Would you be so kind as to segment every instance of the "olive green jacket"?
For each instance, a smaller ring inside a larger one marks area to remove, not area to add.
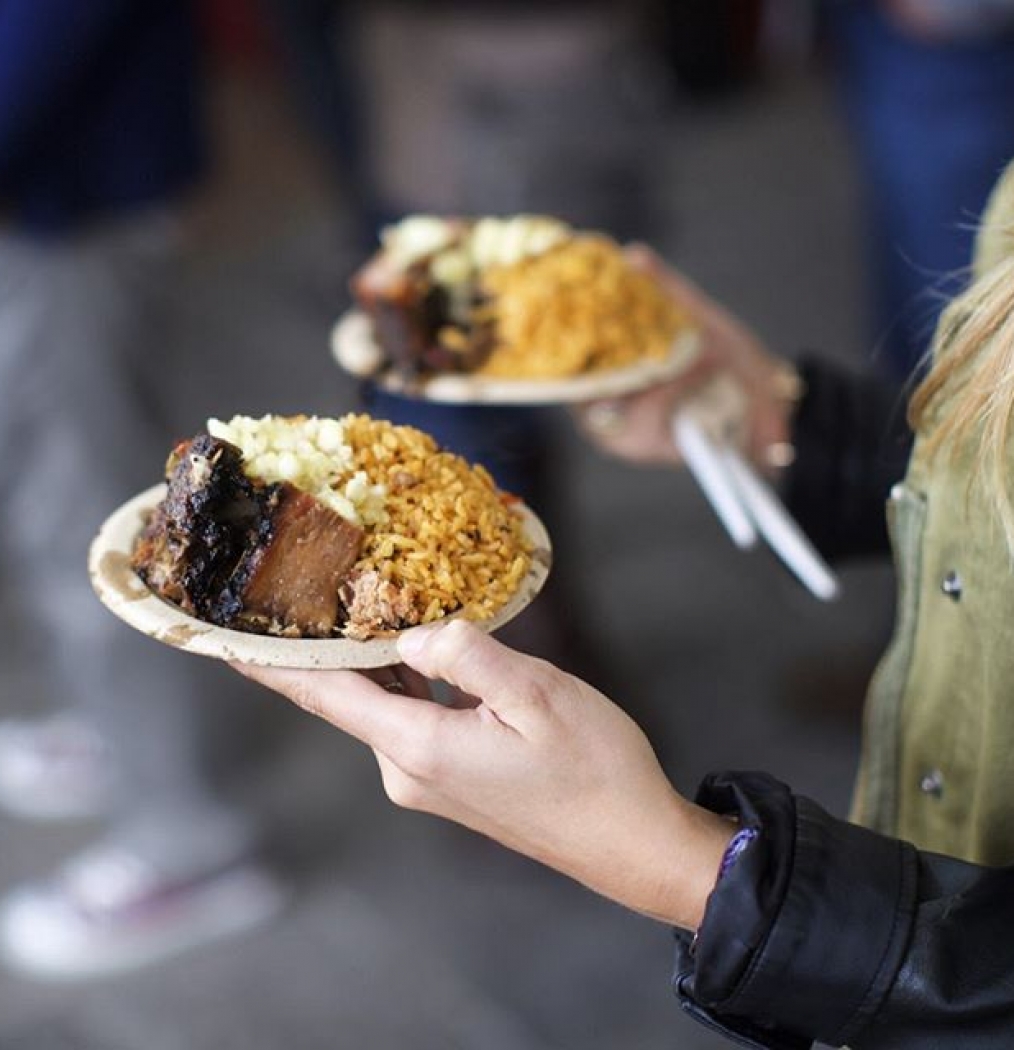
[[[918,439],[906,478],[892,492],[888,514],[899,579],[898,615],[894,638],[873,679],[866,712],[863,752],[854,810],[854,819],[874,829],[911,841],[915,846],[990,865],[1014,862],[1014,570],[1006,541],[992,509],[983,507],[969,483],[967,459],[951,463],[941,455],[931,469]]]
[[[921,847],[987,865],[1014,864],[1014,561],[994,509],[985,505],[980,485],[971,485],[971,457],[928,456],[924,440],[918,434],[906,477],[891,493],[889,521],[899,580],[898,614],[894,637],[873,679],[866,709],[863,749],[853,815],[858,822]],[[976,251],[975,270],[979,275],[1014,250],[1014,165],[1002,177],[984,215]]]

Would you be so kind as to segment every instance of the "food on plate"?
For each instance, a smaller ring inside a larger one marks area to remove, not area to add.
[[[631,265],[619,245],[602,234],[579,231],[553,218],[525,215],[508,218],[457,219],[415,215],[383,230],[380,250],[352,277],[354,300],[371,322],[365,338],[350,340],[340,357],[351,370],[366,374],[390,367],[406,376],[421,377],[437,373],[463,372],[500,379],[561,379],[667,357],[678,335],[690,328],[689,319],[653,276]]]
[[[239,630],[292,637],[367,639],[458,613],[480,620],[489,618],[510,599],[528,570],[530,555],[515,497],[499,491],[486,470],[438,447],[430,435],[360,414],[338,419],[271,416],[208,421],[207,431],[177,445],[166,462],[167,493],[148,519],[133,549],[131,566],[153,592],[201,620]]]

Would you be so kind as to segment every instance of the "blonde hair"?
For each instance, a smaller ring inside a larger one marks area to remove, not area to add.
[[[925,452],[930,459],[946,450],[953,457],[963,448],[973,454],[969,485],[978,484],[996,512],[1014,557],[1014,511],[1008,479],[1008,446],[1014,420],[1014,165],[1008,168],[989,201],[977,238],[971,286],[950,304],[941,317],[934,340],[932,368],[916,390],[909,406],[909,423],[923,435]]]

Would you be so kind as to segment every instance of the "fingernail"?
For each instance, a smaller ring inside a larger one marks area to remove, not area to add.
[[[397,644],[398,652],[404,659],[409,660],[419,655],[428,644],[431,637],[440,629],[440,625],[427,625],[411,629],[399,637]]]

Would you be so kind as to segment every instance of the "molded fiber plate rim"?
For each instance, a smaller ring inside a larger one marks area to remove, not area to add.
[[[369,379],[384,391],[419,400],[450,404],[480,404],[525,406],[571,404],[632,394],[678,377],[693,363],[699,353],[699,337],[696,331],[688,329],[675,338],[669,356],[659,359],[647,359],[622,368],[592,372],[561,379],[507,379],[466,374],[442,374],[410,381],[391,369],[383,369],[373,374],[363,375],[350,366],[356,355],[346,353],[346,346],[373,340],[370,319],[361,311],[353,309],[344,314],[333,327],[331,335],[331,353],[339,366],[354,375]]]
[[[133,497],[110,515],[102,525],[89,550],[89,572],[93,588],[103,604],[126,623],[150,637],[181,650],[228,661],[294,668],[371,669],[400,663],[396,646],[397,634],[361,641],[343,638],[327,639],[289,639],[232,630],[200,621],[152,593],[130,566],[130,554],[148,514],[166,494],[162,483]],[[552,557],[549,537],[541,521],[526,505],[516,504],[523,521],[523,530],[533,549],[529,570],[511,599],[491,619],[473,622],[488,633],[496,630],[517,616],[538,595],[549,573]]]

